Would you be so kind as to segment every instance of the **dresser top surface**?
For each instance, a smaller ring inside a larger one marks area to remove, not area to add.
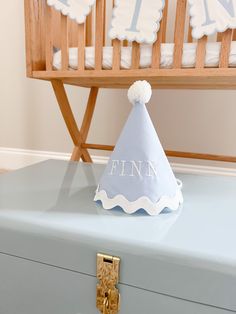
[[[232,250],[236,243],[236,177],[179,174],[175,175],[183,181],[184,204],[176,213],[164,213],[156,217],[151,217],[142,212],[130,216],[117,209],[106,211],[98,204],[93,201],[94,194],[100,177],[104,169],[104,165],[94,165],[50,160],[11,173],[0,176],[0,226],[5,227],[32,229],[44,232],[51,230],[63,237],[63,235],[75,239],[81,235],[102,239],[108,239],[115,242],[128,245],[165,251],[172,254],[176,252],[192,256],[196,254],[205,258],[224,259],[229,263],[236,262],[236,250]]]

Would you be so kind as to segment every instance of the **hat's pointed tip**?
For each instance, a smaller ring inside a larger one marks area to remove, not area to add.
[[[130,102],[134,105],[137,103],[145,104],[148,103],[152,95],[152,90],[151,86],[148,82],[144,80],[145,81],[137,81],[129,88],[128,93],[128,98]]]

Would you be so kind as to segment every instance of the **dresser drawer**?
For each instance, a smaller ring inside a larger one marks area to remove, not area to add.
[[[97,278],[73,271],[8,255],[0,254],[0,276],[1,280],[0,287],[0,314],[94,314],[99,313],[96,308],[96,290]],[[124,285],[119,286],[121,297],[121,309],[120,314],[150,314],[154,313],[163,314],[222,314],[233,313],[228,311],[195,303],[155,293],[137,288]]]

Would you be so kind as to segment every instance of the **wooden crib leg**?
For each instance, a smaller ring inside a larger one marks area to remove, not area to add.
[[[81,128],[81,135],[83,140],[83,144],[86,142],[89,131],[91,124],[95,107],[98,93],[99,88],[95,87],[90,88],[90,92],[84,117]],[[83,154],[82,153],[81,147],[75,146],[74,150],[72,154],[71,160],[75,161],[79,161],[81,157],[84,162],[93,162],[90,156],[91,155],[87,156]]]
[[[85,136],[85,140],[80,131],[75,120],[71,107],[66,93],[63,82],[59,80],[52,80],[51,82],[62,114],[75,147],[74,151],[72,155],[71,160],[79,161],[81,157],[85,162],[91,162],[92,160],[89,153],[87,149],[82,148],[81,146],[84,142],[86,140],[91,122],[95,104],[96,102],[97,93],[96,89],[90,92],[90,97],[89,97],[91,105],[87,106],[87,107],[83,123],[83,131]]]

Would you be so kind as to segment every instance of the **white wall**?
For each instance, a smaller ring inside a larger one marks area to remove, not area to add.
[[[5,147],[53,151],[68,152],[72,151],[72,144],[62,119],[50,84],[46,82],[27,79],[25,77],[24,32],[23,1],[19,0],[4,1],[3,8],[0,12],[0,37],[1,41],[0,52],[0,140],[0,147]],[[170,149],[209,153],[236,155],[236,143],[235,139],[236,129],[235,119],[236,115],[236,91],[208,91],[165,90],[155,91],[148,108],[154,123],[165,148]],[[90,142],[114,144],[130,110],[131,106],[126,99],[126,90],[101,90],[99,97],[92,128],[89,138]],[[80,122],[88,93],[87,89],[68,87],[69,94],[76,117]]]

